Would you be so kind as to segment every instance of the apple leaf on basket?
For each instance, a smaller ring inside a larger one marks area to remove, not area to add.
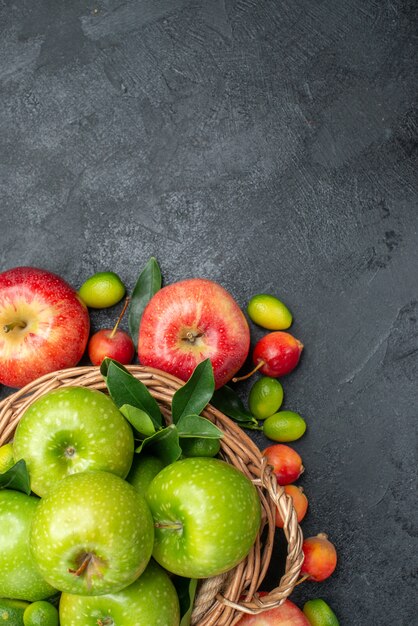
[[[195,369],[187,382],[175,392],[172,401],[172,417],[175,424],[184,416],[191,415],[199,415],[211,399],[214,392],[215,385],[212,365],[209,359],[204,359]]]
[[[217,439],[222,437],[223,433],[220,429],[207,419],[201,416],[193,414],[188,415],[182,415],[176,425],[180,437],[191,437],[196,438],[196,437]]]
[[[152,435],[156,432],[155,425],[149,415],[143,410],[131,405],[126,404],[121,406],[119,410],[139,434],[147,437]]]
[[[159,406],[145,385],[131,374],[127,369],[117,362],[108,358],[103,361],[101,371],[110,395],[121,412],[137,433],[137,438],[141,439],[139,447],[134,451],[139,454],[145,449],[163,460],[167,464],[179,459],[182,453],[181,440],[189,438],[220,439],[223,435],[222,431],[209,420],[199,415],[208,403],[214,392],[214,377],[211,362],[207,359],[198,365],[187,382],[174,393],[172,401],[172,424],[165,427]]]
[[[225,385],[214,392],[211,402],[213,406],[238,423],[240,427],[257,430],[260,429],[257,419],[246,409],[241,399],[233,389]]]
[[[30,480],[29,475],[25,461],[21,459],[14,465],[5,472],[0,474],[0,489],[10,489],[23,492],[28,495],[31,493]]]
[[[151,298],[161,288],[162,280],[160,268],[155,258],[151,257],[145,266],[141,273],[133,290],[130,305],[128,322],[130,333],[136,349],[138,346],[138,336],[140,323],[144,309]]]
[[[180,458],[182,451],[179,442],[179,434],[175,425],[172,424],[156,432],[152,435],[145,438],[135,452],[140,453],[147,448],[149,452],[160,459],[167,465],[172,463]]]
[[[119,409],[126,404],[135,407],[148,414],[156,428],[161,428],[163,424],[161,413],[158,404],[146,387],[141,381],[137,379],[119,363],[111,359],[105,359],[101,368],[101,372],[105,379],[107,388],[112,399]]]

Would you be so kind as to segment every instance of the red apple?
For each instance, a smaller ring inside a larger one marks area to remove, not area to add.
[[[89,335],[90,322],[87,308],[80,299],[75,290],[57,275],[46,270],[29,267],[16,267],[0,274],[0,382],[7,386],[20,388],[38,377],[58,369],[75,366],[83,355]]]
[[[303,613],[293,602],[286,600],[280,607],[264,611],[256,615],[245,615],[237,624],[237,626],[310,626],[310,623]]]
[[[226,384],[242,366],[248,354],[250,342],[249,327],[244,315],[235,300],[222,286],[209,280],[196,278],[175,283],[165,287],[156,293],[147,304],[142,317],[139,331],[138,352],[139,359],[142,364],[161,369],[186,381],[200,362],[209,357],[213,367],[216,389]]]

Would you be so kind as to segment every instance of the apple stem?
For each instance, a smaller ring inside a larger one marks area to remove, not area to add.
[[[183,528],[183,524],[180,522],[169,522],[171,523],[165,522],[155,522],[154,525],[155,528],[162,528],[172,530],[180,530]]]
[[[3,330],[6,334],[7,333],[11,331],[16,327],[24,329],[27,325],[26,322],[22,321],[16,321],[11,323],[3,325]]]
[[[232,378],[232,382],[237,382],[248,379],[251,376],[257,371],[264,365],[265,365],[265,361],[261,360],[253,370],[252,370],[247,374],[240,377],[236,377]]]
[[[70,568],[68,569],[69,573],[73,574],[78,577],[82,575],[89,565],[92,558],[92,554],[86,554],[78,569],[75,570]]]
[[[113,329],[109,337],[109,339],[113,339],[113,338],[122,319],[125,313],[131,299],[129,296],[125,299],[125,302],[121,312]]]
[[[188,331],[185,337],[183,337],[183,341],[186,341],[190,343],[190,344],[194,344],[196,341],[198,339],[204,335],[204,333],[193,333],[192,331]]]

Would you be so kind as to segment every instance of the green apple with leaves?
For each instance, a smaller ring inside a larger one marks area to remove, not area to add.
[[[30,527],[39,503],[39,499],[14,490],[0,490],[0,597],[26,600],[31,602],[49,597],[55,593],[55,589],[44,580],[36,564],[29,545]]]
[[[153,520],[145,499],[128,482],[113,474],[101,471],[89,471],[68,476],[58,483],[40,502],[32,522],[30,544],[35,561],[43,577],[58,590],[79,595],[97,595],[116,592],[133,582],[144,570],[150,560],[154,538]]]
[[[95,626],[99,624],[105,625],[138,626],[178,626],[180,621],[179,601],[174,586],[166,572],[152,560],[142,575],[131,584],[118,592],[99,596],[82,596],[63,593],[60,600],[59,612],[60,618],[60,626]]]
[[[14,439],[13,450],[15,461],[25,459],[30,476],[32,491],[40,496],[44,496],[52,486],[68,475],[88,470],[101,470],[111,472],[123,478],[128,474],[132,461],[134,450],[134,440],[131,426],[125,419],[111,399],[102,392],[87,388],[74,386],[51,391],[37,399],[24,413],[17,427]]]
[[[167,466],[158,473],[149,486],[146,497],[154,519],[155,535],[153,555],[156,561],[170,572],[189,578],[204,578],[217,575],[234,567],[248,554],[259,532],[261,517],[261,508],[258,493],[252,482],[240,471],[226,462],[212,458],[197,457],[184,459]]]

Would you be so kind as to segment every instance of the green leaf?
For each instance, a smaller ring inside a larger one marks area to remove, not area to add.
[[[179,626],[190,626],[191,620],[191,616],[193,609],[198,579],[191,579],[178,576],[174,576],[172,580],[176,589],[180,605],[180,616],[181,620]]]
[[[125,405],[129,405],[137,408],[148,414],[156,428],[160,428],[163,424],[161,413],[158,404],[148,390],[146,386],[118,363],[110,359],[106,365],[107,373],[105,377],[107,388],[112,399],[119,408]]]
[[[180,388],[175,393],[172,400],[172,412],[173,422],[176,423],[185,415],[195,414],[199,415],[210,400],[213,394],[215,386],[212,366],[210,360],[206,359],[197,366],[188,381]]]
[[[182,452],[179,443],[179,436],[176,426],[173,424],[158,431],[149,437],[148,436],[134,452],[140,453],[145,450],[158,457],[167,465],[179,459]]]
[[[0,489],[11,489],[23,492],[29,495],[31,492],[29,475],[25,461],[21,459],[4,473],[0,474]]]
[[[145,307],[149,301],[161,287],[162,281],[161,272],[158,264],[155,258],[151,257],[145,266],[141,273],[133,290],[131,300],[129,312],[128,322],[130,333],[136,349],[138,346],[138,338],[140,323]]]
[[[100,372],[105,380],[107,378],[109,365],[112,363],[116,364],[121,370],[127,373],[129,373],[129,371],[122,364],[115,360],[110,358],[111,357],[105,357],[102,362],[100,366]]]
[[[119,410],[139,434],[148,437],[155,433],[155,426],[152,420],[148,414],[144,411],[138,408],[131,405],[125,404]]]
[[[254,416],[246,409],[241,399],[233,389],[225,385],[216,391],[213,395],[211,402],[212,405],[226,415],[234,420],[242,427],[255,429],[259,429],[258,422]]]
[[[223,432],[209,420],[198,415],[192,414],[190,415],[183,415],[177,423],[177,429],[180,437],[196,437],[218,439],[223,437]]]

